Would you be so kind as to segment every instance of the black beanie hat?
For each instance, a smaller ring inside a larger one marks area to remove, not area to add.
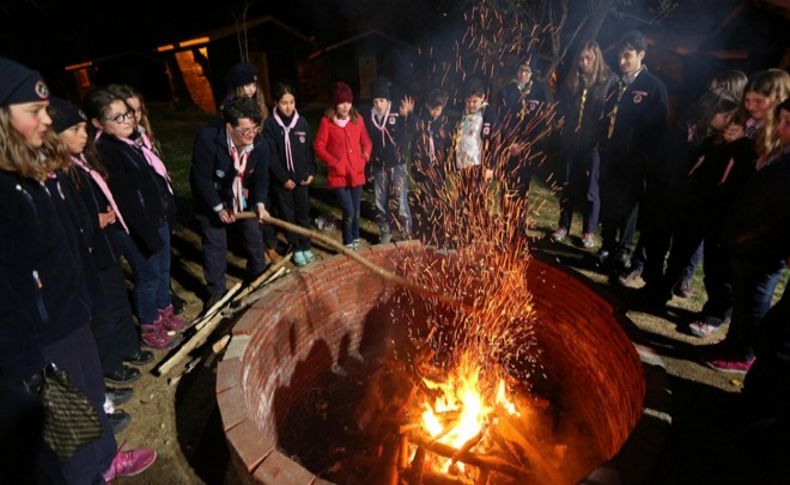
[[[49,113],[53,120],[53,128],[55,133],[59,134],[65,130],[79,123],[88,121],[86,115],[75,105],[64,99],[53,96],[50,100]]]
[[[257,81],[257,73],[255,68],[249,64],[241,62],[232,67],[229,71],[226,78],[226,83],[229,90],[252,83]]]
[[[372,99],[381,98],[391,100],[391,81],[384,77],[379,77],[373,82],[372,91]]]
[[[0,57],[0,106],[40,101],[44,101],[49,99],[49,90],[40,73],[30,69],[7,58]]]

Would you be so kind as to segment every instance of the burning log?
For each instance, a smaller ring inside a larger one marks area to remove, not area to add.
[[[425,471],[422,484],[427,485],[475,485],[470,481],[461,477],[442,474],[432,471]]]
[[[487,469],[517,479],[523,479],[533,475],[532,472],[519,466],[514,465],[496,456],[479,454],[467,451],[463,453],[459,453],[457,457],[457,461],[483,469]],[[417,433],[412,433],[410,437],[411,441],[431,452],[450,459],[459,451],[451,446],[428,439]]]
[[[409,481],[409,485],[422,485],[423,483],[424,469],[423,471],[426,453],[424,446],[418,446],[412,461]]]
[[[563,483],[564,481],[560,472],[540,451],[537,446],[532,443],[529,438],[529,434],[518,420],[506,414],[499,415],[498,425],[501,436],[507,441],[511,441],[520,447],[530,462],[536,474],[545,478],[550,483]]]

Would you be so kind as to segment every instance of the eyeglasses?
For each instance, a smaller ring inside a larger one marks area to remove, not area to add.
[[[252,128],[243,128],[245,129],[234,128],[235,131],[242,136],[246,136],[244,137],[250,136],[259,132],[259,130],[257,126],[256,126]]]
[[[112,117],[105,117],[104,120],[112,121],[119,124],[134,117],[134,111],[129,110],[124,113],[118,114]]]

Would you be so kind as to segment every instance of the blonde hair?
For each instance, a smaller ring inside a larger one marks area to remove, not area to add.
[[[266,119],[270,115],[266,104],[265,96],[260,86],[256,81],[256,93],[254,98],[261,112],[261,125]],[[244,90],[244,86],[237,86],[233,91],[234,97],[245,97]]]
[[[759,157],[764,157],[774,152],[780,147],[781,143],[776,132],[776,119],[774,109],[777,105],[790,96],[790,74],[781,69],[768,69],[754,74],[743,93],[753,92],[768,98],[771,103],[767,111],[765,119],[758,131],[756,138],[756,149]]]
[[[42,146],[38,148],[32,147],[18,130],[11,125],[9,106],[1,106],[0,111],[0,169],[10,172],[17,173],[21,176],[39,181],[44,181],[49,173],[59,170],[67,169],[70,163],[70,158],[67,148],[54,133],[51,129],[46,132]]]
[[[594,55],[595,59],[588,81],[587,86],[590,87],[600,83],[604,82],[612,76],[611,71],[605,61],[600,47],[596,41],[590,40],[584,44],[577,54],[574,59],[575,63],[571,71],[566,78],[565,85],[568,90],[572,93],[578,92],[580,74],[578,68],[578,62],[584,52],[589,51]]]

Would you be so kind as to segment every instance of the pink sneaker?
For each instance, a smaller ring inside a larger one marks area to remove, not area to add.
[[[166,328],[165,330],[163,320],[160,316],[153,324],[141,324],[141,342],[148,347],[156,349],[167,349],[173,342],[175,337],[168,336]]]
[[[163,309],[158,310],[159,319],[161,319],[165,328],[170,331],[183,331],[186,327],[186,323],[177,316],[176,315],[172,304],[167,307]]]
[[[128,477],[135,476],[145,471],[156,461],[157,455],[156,450],[149,448],[141,448],[136,450],[124,451],[119,450],[115,456],[108,470],[103,475],[104,480],[107,482],[119,477]]]
[[[710,324],[703,321],[696,321],[689,324],[689,329],[692,334],[697,337],[701,338],[705,338],[711,335],[719,330],[719,326]]]
[[[755,357],[746,360],[738,359],[725,358],[713,360],[708,360],[705,362],[708,367],[722,372],[734,374],[746,374],[755,361]]]

